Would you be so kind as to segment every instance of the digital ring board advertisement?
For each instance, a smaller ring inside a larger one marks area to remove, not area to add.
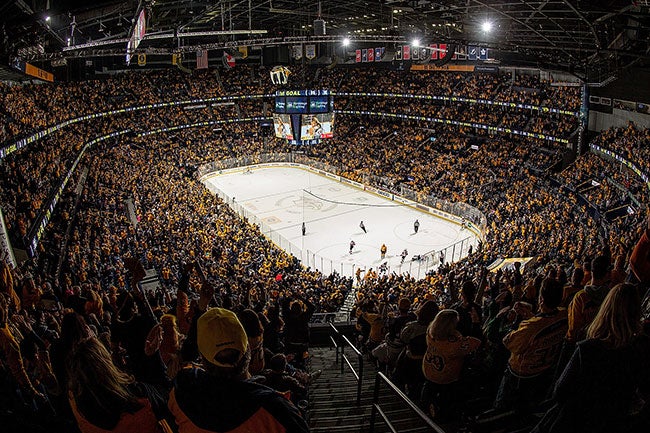
[[[334,113],[324,113],[320,114],[303,114],[301,117],[300,140],[310,140],[317,139],[332,138],[333,134],[334,120]]]

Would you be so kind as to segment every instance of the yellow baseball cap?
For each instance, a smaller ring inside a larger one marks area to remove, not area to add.
[[[245,355],[248,345],[248,339],[244,329],[237,317],[232,311],[222,308],[212,308],[204,313],[198,320],[197,325],[197,341],[198,349],[205,359],[217,366],[224,367],[233,367],[235,364],[225,364],[217,360],[217,355],[222,351],[226,349],[232,349],[238,351],[240,355],[237,359],[237,363]]]

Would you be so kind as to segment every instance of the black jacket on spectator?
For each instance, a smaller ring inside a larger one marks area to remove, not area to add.
[[[393,319],[389,326],[389,335],[391,339],[399,338],[401,332],[405,325],[410,322],[418,320],[414,313],[410,312],[403,316],[399,316]]]
[[[266,370],[262,373],[267,380],[263,383],[267,386],[281,393],[291,392],[291,401],[296,401],[307,398],[306,388],[300,384],[297,379],[284,372],[279,373],[271,370]]]
[[[628,416],[634,404],[638,387],[647,396],[650,389],[650,371],[647,366],[650,359],[650,338],[642,335],[630,346],[618,349],[609,348],[599,340],[586,340],[578,344],[569,363],[556,384],[554,394],[556,404],[544,417],[532,432],[537,433],[615,433],[648,431],[650,427],[647,417],[643,426],[637,426],[638,420],[633,422]]]
[[[176,378],[176,384],[170,395],[168,406],[175,418],[181,433],[224,432],[238,433],[253,432],[275,432],[298,433],[309,432],[308,427],[297,408],[273,389],[250,381],[230,380],[211,376],[201,369],[183,369]]]
[[[127,363],[129,368],[137,380],[155,385],[167,386],[167,382],[164,365],[158,351],[151,356],[147,356],[144,351],[145,341],[149,332],[155,325],[153,319],[146,316],[137,314],[129,320],[124,322],[120,321],[115,321],[112,326],[111,334],[114,342],[119,344],[125,349],[128,354],[129,358]]]
[[[459,302],[454,305],[451,308],[457,311],[459,315],[459,321],[457,325],[457,329],[463,336],[471,336],[483,340],[483,336],[481,327],[482,321],[482,310],[480,306],[474,302],[469,303],[467,306],[463,306],[463,302]],[[478,323],[473,323],[471,313],[473,309],[479,317]]]
[[[286,297],[283,302],[283,310],[285,325],[284,335],[286,343],[308,344],[309,340],[309,322],[315,310],[315,306],[305,298],[304,302],[307,308],[296,314],[296,313],[290,310],[291,299]]]

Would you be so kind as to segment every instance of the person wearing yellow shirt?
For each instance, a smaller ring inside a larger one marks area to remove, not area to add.
[[[459,313],[451,309],[445,309],[440,312],[427,328],[426,337],[427,349],[422,362],[422,370],[426,380],[422,392],[422,402],[428,405],[429,413],[437,419],[445,419],[454,415],[454,409],[461,398],[462,387],[460,385],[461,373],[465,357],[479,347],[481,342],[478,338],[463,336],[456,328],[459,321]]]
[[[531,305],[521,302],[516,303],[514,308],[518,315],[527,319],[521,321],[517,329],[510,332],[503,338],[503,344],[510,353],[509,361],[498,391],[495,403],[495,409],[500,410],[515,409],[521,411],[531,407],[545,398],[547,389],[552,381],[552,376],[557,362],[568,325],[566,310],[558,308],[562,300],[562,288],[556,280],[548,278],[542,282],[539,297],[539,312],[533,316]]]
[[[385,328],[384,324],[387,316],[386,313],[386,304],[383,302],[379,313],[377,313],[374,303],[368,307],[368,310],[364,311],[362,309],[362,316],[370,325],[370,332],[367,346],[370,351],[384,341],[385,333]]]

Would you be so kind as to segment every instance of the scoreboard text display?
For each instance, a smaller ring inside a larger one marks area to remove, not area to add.
[[[331,138],[333,134],[334,119],[333,108],[333,98],[328,90],[281,90],[276,92],[275,101],[275,110],[274,118],[276,137],[289,140],[293,144],[314,144],[323,138]]]

